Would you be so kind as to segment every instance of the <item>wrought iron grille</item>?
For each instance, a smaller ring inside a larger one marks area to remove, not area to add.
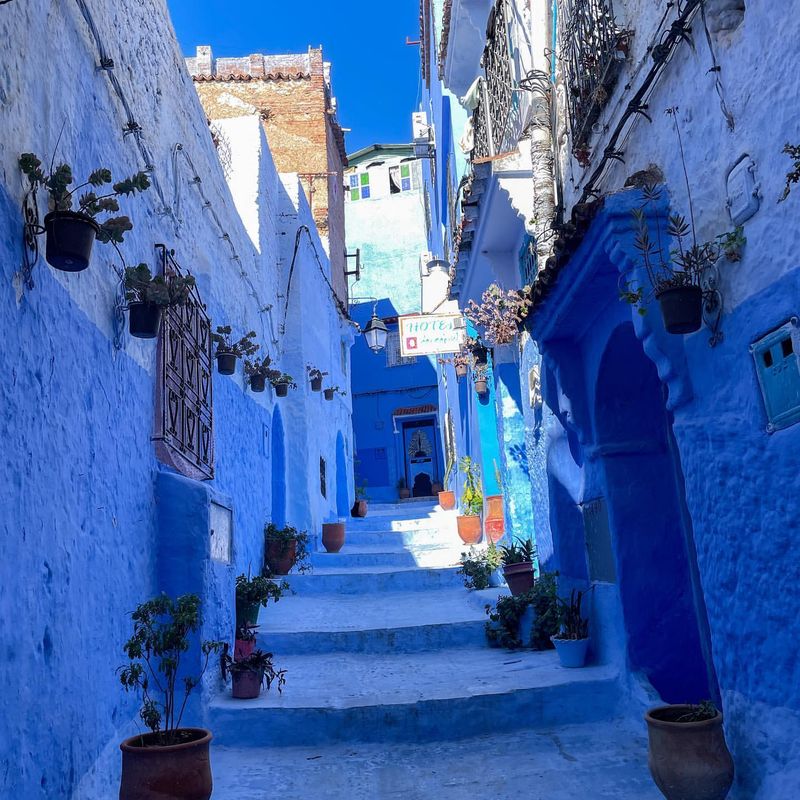
[[[488,122],[486,112],[486,108],[485,93],[481,92],[480,99],[478,104],[473,113],[473,124],[474,146],[472,154],[472,160],[488,158],[491,154],[490,147]]]
[[[538,272],[538,263],[536,245],[535,239],[527,235],[520,253],[520,272],[523,285],[529,286],[533,284]]]
[[[158,355],[159,369],[157,393],[155,442],[157,457],[186,476],[200,480],[212,479],[214,475],[214,459],[211,321],[195,286],[186,304],[169,307],[163,313]],[[165,275],[183,275],[172,252],[160,245],[162,255],[162,268]]]
[[[514,90],[515,84],[511,53],[511,47],[507,8],[507,0],[498,0],[491,13],[487,28],[487,41],[482,60],[485,77],[485,95],[487,103],[489,125],[494,155],[505,152],[515,147],[519,132],[520,113],[518,92]]]
[[[616,26],[612,0],[559,0],[560,31],[559,35],[560,55],[566,79],[571,128],[574,149],[587,147],[592,127],[609,98],[619,74],[620,56],[624,61],[624,52],[620,49],[623,32]]]

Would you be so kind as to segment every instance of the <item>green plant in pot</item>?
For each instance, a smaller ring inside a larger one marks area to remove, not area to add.
[[[468,545],[473,545],[479,542],[482,534],[481,515],[483,508],[483,496],[480,467],[470,456],[463,456],[460,462],[460,469],[464,476],[460,507],[461,513],[457,518],[457,527],[458,533],[463,542]]]
[[[307,532],[303,532],[291,526],[278,527],[273,522],[265,524],[264,533],[264,572],[276,575],[288,575],[296,565],[299,572],[305,572],[311,569],[308,560],[310,555],[309,548],[309,537]]]
[[[212,341],[216,345],[215,356],[219,373],[225,375],[233,375],[236,370],[237,359],[254,355],[259,349],[259,345],[254,342],[256,335],[255,331],[250,331],[238,340],[234,341],[232,337],[232,329],[230,325],[216,327],[216,331],[212,333]]]
[[[410,491],[407,485],[405,477],[400,477],[397,482],[398,496],[401,500],[410,498]]]
[[[473,379],[475,391],[480,396],[485,396],[488,392],[488,367],[484,365],[476,365],[473,370]]]
[[[342,390],[339,386],[332,386],[324,389],[324,396],[326,401],[332,401],[337,393],[342,396],[346,396],[346,391]]]
[[[270,381],[280,375],[280,371],[274,370],[270,368],[271,360],[269,356],[266,356],[262,359],[246,359],[244,363],[244,369],[247,382],[254,393],[260,393],[265,391],[266,382]]]
[[[453,510],[456,505],[456,501],[455,492],[449,489],[451,479],[455,465],[455,454],[449,454],[443,484],[443,490],[438,493],[438,499],[440,507],[444,510]]]
[[[276,397],[287,397],[289,388],[293,389],[297,389],[297,385],[291,375],[276,370],[268,379],[275,390]]]
[[[483,590],[492,586],[493,575],[499,567],[501,562],[500,555],[494,543],[490,543],[486,550],[481,551],[472,546],[468,552],[461,553],[461,565],[458,571],[464,578],[464,584],[467,589],[474,590]]]
[[[286,670],[276,670],[273,661],[273,654],[259,650],[255,650],[245,658],[235,660],[226,655],[223,662],[223,671],[231,675],[232,685],[232,697],[239,699],[256,699],[260,694],[263,685],[269,691],[274,681],[280,694],[285,683]]]
[[[323,377],[328,374],[311,365],[307,365],[307,369],[311,391],[314,392],[320,392],[322,389]]]
[[[127,216],[103,216],[119,212],[119,197],[132,195],[150,188],[149,176],[142,171],[112,185],[112,174],[107,168],[99,168],[90,173],[86,181],[73,188],[74,178],[70,165],[64,163],[44,171],[40,159],[31,153],[23,153],[19,159],[19,166],[28,179],[32,192],[42,188],[47,192],[49,200],[49,212],[44,219],[44,231],[46,235],[46,259],[50,265],[62,271],[78,272],[88,268],[95,239],[103,243],[122,243],[126,232],[132,230],[133,224]],[[85,193],[75,196],[81,189],[86,189]],[[110,185],[110,192],[102,189]]]
[[[247,623],[236,627],[234,649],[234,660],[240,660],[248,657],[255,650],[257,625]]]
[[[285,592],[289,590],[289,586],[286,581],[276,582],[265,576],[259,575],[252,578],[243,574],[236,579],[236,627],[241,628],[247,626],[252,627],[258,625],[258,616],[260,607],[266,607],[270,600],[278,602]]]
[[[126,691],[140,692],[143,703],[139,716],[151,733],[137,735],[122,742],[122,774],[119,800],[155,800],[161,796],[179,800],[209,800],[212,790],[209,748],[211,733],[205,729],[180,727],[189,697],[207,668],[211,654],[222,650],[223,642],[207,641],[202,643],[199,675],[186,677],[182,669],[182,659],[190,648],[190,639],[200,631],[202,623],[200,598],[195,595],[186,595],[173,599],[164,594],[140,605],[132,614],[133,634],[123,648],[130,662],[120,669],[120,680]]]
[[[514,541],[508,545],[501,546],[500,551],[503,567],[503,574],[513,595],[520,595],[526,593],[534,586],[534,567],[533,563],[536,556],[536,548],[531,539],[520,541]]]
[[[186,303],[195,284],[194,276],[162,275],[153,276],[148,265],[141,262],[138,266],[126,268],[124,278],[125,293],[129,311],[129,331],[133,337],[151,339],[158,335],[163,309],[182,305]]]
[[[582,590],[573,589],[568,600],[559,597],[558,603],[559,609],[559,630],[551,639],[557,651],[562,668],[578,668],[584,666],[589,642],[589,621],[584,618],[582,604],[585,594]]]
[[[495,607],[488,604],[485,608],[488,619],[484,628],[490,646],[503,647],[513,649],[528,647],[538,650],[553,649],[551,638],[559,629],[559,609],[557,591],[557,573],[541,573],[534,586],[524,594],[499,597]]]
[[[645,715],[648,731],[649,748],[648,761],[651,774],[656,785],[667,800],[725,800],[734,781],[734,763],[725,740],[722,714],[710,700],[696,705],[667,705],[651,709]]]

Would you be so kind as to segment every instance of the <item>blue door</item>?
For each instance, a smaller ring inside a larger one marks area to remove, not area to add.
[[[414,497],[423,497],[432,496],[434,483],[440,482],[438,450],[436,446],[436,439],[434,423],[431,419],[403,423],[403,432],[404,454],[406,484]]]

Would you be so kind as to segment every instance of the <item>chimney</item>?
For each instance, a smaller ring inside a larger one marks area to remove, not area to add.
[[[211,77],[213,74],[213,65],[212,50],[210,46],[198,46],[196,49],[196,74],[205,77]]]

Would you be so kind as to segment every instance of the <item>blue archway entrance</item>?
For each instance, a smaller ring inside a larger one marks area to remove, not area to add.
[[[286,459],[284,431],[280,409],[276,406],[274,410],[272,420],[271,455],[272,479],[271,483],[272,505],[272,522],[279,527],[286,525]]]

